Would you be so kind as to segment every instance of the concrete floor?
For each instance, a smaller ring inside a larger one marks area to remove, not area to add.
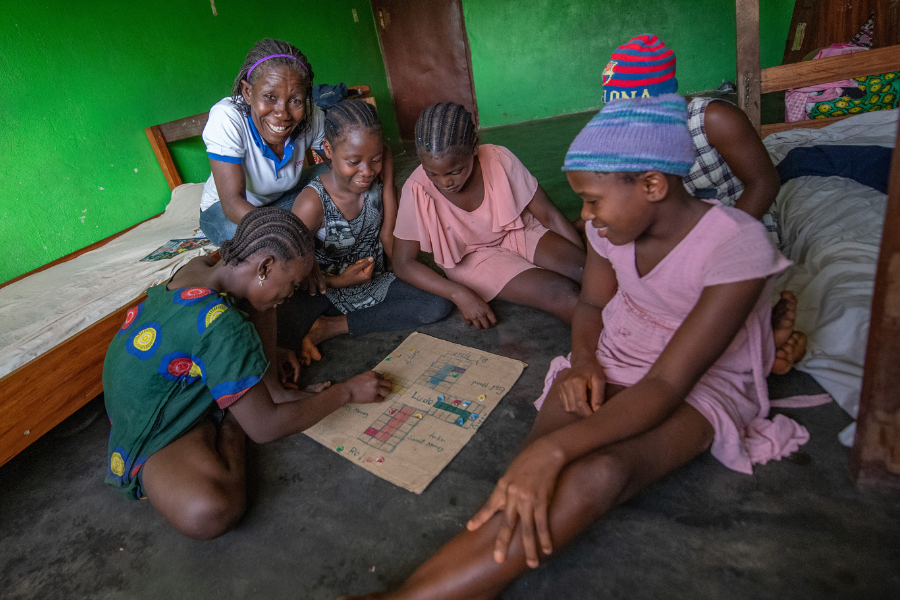
[[[31,598],[172,599],[274,598],[316,600],[396,586],[420,563],[462,528],[468,517],[484,502],[536,416],[531,401],[539,394],[550,359],[569,350],[569,330],[550,315],[498,301],[494,306],[501,323],[490,331],[468,329],[456,310],[445,321],[418,329],[430,335],[525,361],[530,366],[478,433],[420,497],[385,482],[302,435],[249,450],[250,509],[235,531],[206,544],[181,538],[162,522],[147,502],[127,502],[103,484],[108,424],[102,417],[70,437],[59,437],[100,406],[97,400],[0,469],[0,597],[6,600]],[[899,598],[900,590],[900,500],[896,494],[854,488],[848,475],[848,450],[839,445],[836,434],[851,421],[835,404],[785,412],[810,429],[812,441],[788,459],[757,467],[752,477],[729,471],[707,454],[661,481],[613,513],[546,564],[515,582],[501,597],[505,600],[580,598],[660,599]],[[341,380],[375,365],[411,332],[372,334],[353,341],[341,336],[323,344],[324,359],[305,374],[307,381]],[[568,141],[547,131],[577,131],[589,114],[485,131],[482,139],[511,146],[529,164],[565,150]],[[769,380],[773,397],[820,390],[809,377],[796,372]],[[551,165],[536,174],[555,199],[562,174]],[[400,174],[408,173],[415,161],[410,154],[398,156]]]

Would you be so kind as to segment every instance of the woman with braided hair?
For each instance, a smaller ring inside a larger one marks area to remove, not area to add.
[[[302,169],[306,148],[321,149],[324,138],[324,115],[312,101],[313,68],[301,51],[289,43],[271,39],[263,39],[250,50],[235,80],[231,94],[212,107],[203,135],[211,165],[211,174],[204,187],[201,202],[200,227],[210,240],[218,245],[233,236],[238,223],[245,214],[259,206],[275,206],[290,210],[294,200],[315,172]]]
[[[222,243],[220,261],[208,256],[192,259],[165,284],[149,288],[146,301],[128,311],[124,324],[111,342],[104,365],[103,382],[106,405],[111,424],[106,482],[132,499],[148,498],[156,510],[178,531],[191,538],[212,539],[232,529],[246,509],[245,437],[261,444],[303,431],[345,404],[379,402],[390,392],[390,383],[370,370],[336,386],[324,383],[304,391],[288,389],[279,378],[276,345],[276,307],[289,298],[310,272],[314,263],[312,236],[299,218],[282,208],[264,207],[248,212],[237,226],[234,238]]]
[[[570,324],[579,294],[586,254],[580,237],[517,157],[501,146],[479,144],[471,114],[461,104],[441,103],[425,109],[415,126],[416,146],[421,163],[403,187],[396,226],[393,258],[396,275],[411,284],[455,302],[467,323],[479,329],[493,327],[497,320],[487,302],[495,298],[539,308]],[[434,253],[435,262],[445,270],[449,281],[416,260],[419,249]]]

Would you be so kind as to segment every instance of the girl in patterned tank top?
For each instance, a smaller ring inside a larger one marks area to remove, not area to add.
[[[300,346],[300,358],[305,365],[322,357],[316,345],[333,336],[348,332],[352,337],[371,332],[409,328],[443,319],[453,307],[449,301],[397,280],[389,268],[397,203],[391,168],[383,162],[384,144],[381,125],[375,107],[361,100],[344,100],[326,112],[324,151],[331,164],[331,170],[310,182],[297,198],[293,210],[315,235],[317,261],[325,282],[325,294],[310,296],[299,294],[279,311],[279,333],[286,348]]]

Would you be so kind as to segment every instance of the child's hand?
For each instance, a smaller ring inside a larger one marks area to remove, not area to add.
[[[454,301],[462,314],[467,324],[478,329],[488,329],[493,327],[497,323],[497,319],[488,304],[479,296],[467,288],[462,292]]]
[[[316,260],[310,273],[300,285],[300,288],[308,291],[311,296],[314,296],[318,294],[325,294],[327,287],[325,277],[320,268]]]
[[[598,409],[605,399],[605,375],[600,365],[592,355],[589,359],[573,363],[572,367],[561,372],[557,379],[557,391],[566,411],[585,417],[589,416]]]
[[[300,363],[295,353],[288,349],[277,346],[276,353],[277,370],[280,382],[285,389],[298,390],[297,382],[300,371]]]
[[[360,284],[370,280],[374,270],[374,257],[366,257],[349,266],[338,276],[332,279],[332,287],[347,287]]]
[[[382,375],[373,371],[367,371],[356,376],[347,381],[343,385],[347,386],[350,393],[350,398],[348,403],[359,404],[382,402],[391,391],[392,387],[392,383]]]
[[[467,530],[475,531],[497,513],[502,511],[502,524],[495,541],[494,560],[499,563],[504,562],[517,522],[521,520],[522,540],[528,566],[535,569],[539,564],[538,541],[542,552],[545,556],[552,553],[552,542],[549,529],[549,508],[556,486],[559,475],[565,464],[562,455],[538,440],[522,452],[512,463],[498,483],[485,506],[467,522]]]

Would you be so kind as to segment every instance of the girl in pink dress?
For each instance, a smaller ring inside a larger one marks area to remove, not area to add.
[[[809,439],[806,430],[783,415],[767,420],[769,405],[765,378],[774,358],[769,299],[775,275],[791,264],[769,243],[764,225],[742,211],[691,197],[680,182],[694,161],[684,99],[674,93],[657,97],[611,101],[577,136],[566,157],[564,169],[574,190],[582,197],[589,244],[584,282],[572,325],[572,353],[553,361],[544,393],[538,401],[540,411],[523,451],[514,459],[483,508],[467,523],[467,528],[416,571],[398,591],[377,598],[491,599],[527,567],[534,567],[619,503],[708,450],[728,468],[750,474],[752,465],[788,455]]]
[[[571,324],[583,274],[586,251],[576,231],[555,207],[537,181],[510,151],[500,146],[479,144],[471,115],[461,104],[443,103],[427,108],[416,124],[416,146],[421,163],[403,187],[394,234],[393,262],[396,275],[409,283],[455,302],[467,323],[479,329],[492,327],[498,321],[487,302],[495,298],[539,308]],[[433,252],[435,262],[445,270],[447,280],[417,260],[418,251]]]

